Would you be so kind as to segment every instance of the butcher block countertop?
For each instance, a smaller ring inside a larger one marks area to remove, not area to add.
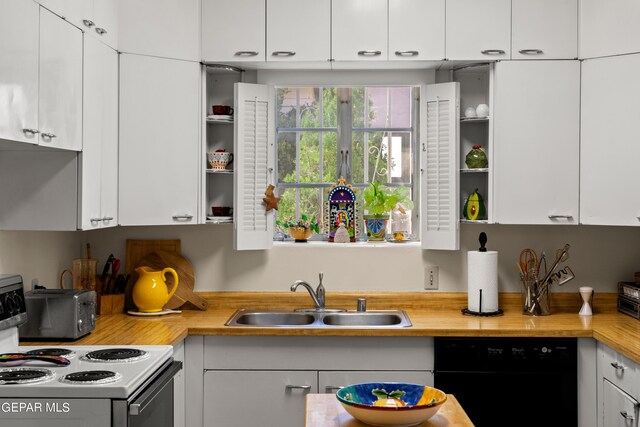
[[[392,293],[363,293],[329,292],[326,296],[326,307],[355,310],[357,298],[366,297],[368,310],[404,309],[414,326],[408,328],[386,329],[328,328],[320,329],[298,328],[230,327],[223,325],[237,308],[288,309],[310,307],[311,299],[307,293],[275,292],[208,292],[199,294],[210,302],[208,310],[183,310],[181,314],[147,317],[116,314],[98,316],[96,331],[74,342],[21,342],[22,345],[140,345],[177,344],[189,335],[284,336],[457,336],[514,337],[593,337],[640,364],[640,321],[616,311],[616,294],[596,294],[593,305],[594,316],[579,316],[580,301],[578,293],[552,293],[551,315],[538,317],[522,315],[521,296],[517,293],[501,293],[499,300],[505,315],[492,317],[463,315],[460,310],[467,306],[467,293]]]
[[[306,403],[305,427],[366,427],[367,425],[350,416],[338,401],[333,394],[308,394]],[[454,396],[448,393],[447,400],[433,417],[417,426],[418,427],[474,427],[472,423]]]

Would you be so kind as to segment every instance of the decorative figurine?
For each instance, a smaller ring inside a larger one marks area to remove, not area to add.
[[[334,242],[337,243],[349,243],[350,241],[350,237],[348,232],[344,224],[340,223],[337,230],[336,231],[334,237]]]
[[[465,162],[468,168],[471,169],[488,168],[488,160],[486,154],[483,149],[481,145],[474,145],[465,158]]]
[[[325,232],[329,242],[334,242],[335,236],[339,228],[340,224],[343,224],[349,236],[349,242],[355,242],[356,238],[360,233],[360,229],[359,225],[362,220],[362,213],[359,201],[356,200],[356,195],[351,185],[346,185],[343,177],[340,177],[339,181],[330,188],[325,203],[324,214]]]

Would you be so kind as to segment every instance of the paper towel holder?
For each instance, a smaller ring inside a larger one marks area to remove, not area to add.
[[[461,310],[463,314],[469,315],[482,316],[499,316],[504,314],[503,310],[499,308],[495,311],[489,312],[482,312],[482,289],[479,289],[479,311],[475,311],[469,310],[467,306]],[[487,236],[485,232],[480,232],[479,238],[480,248],[477,250],[480,252],[488,252],[485,246],[487,242]]]

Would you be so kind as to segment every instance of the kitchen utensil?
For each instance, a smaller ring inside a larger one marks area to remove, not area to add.
[[[142,266],[135,269],[139,276],[133,288],[133,299],[140,312],[148,312],[146,313],[160,312],[165,305],[176,291],[179,283],[178,273],[172,268],[168,267],[158,271],[146,266]],[[169,288],[166,283],[165,276],[168,272],[174,279],[173,287]]]
[[[0,367],[16,366],[21,365],[27,362],[31,361],[46,362],[61,366],[66,366],[70,364],[69,359],[60,356],[44,355],[34,355],[23,353],[5,353],[0,355]]]
[[[555,273],[551,275],[549,280],[550,284],[556,284],[560,286],[574,279],[575,275],[569,266],[565,266],[564,268]]]
[[[561,262],[565,262],[569,257],[569,253],[570,245],[566,243],[563,248],[556,251],[556,258],[550,269],[540,283],[545,286],[550,277],[554,272],[557,267]]]
[[[113,254],[110,254],[103,268],[103,270],[100,276],[100,282],[103,284],[107,276],[109,270],[111,266],[111,264],[115,258]]]
[[[157,251],[150,254],[139,261],[139,265],[146,265],[153,268],[160,269],[169,266],[175,269],[178,274],[180,281],[177,291],[165,306],[166,309],[176,309],[183,306],[188,301],[199,309],[204,310],[208,307],[208,301],[193,292],[195,284],[195,277],[193,269],[190,262],[185,258],[177,254],[165,251]],[[126,287],[129,288],[134,284],[138,274],[134,272],[131,276]],[[167,283],[171,285],[171,278],[167,278]]]
[[[63,288],[63,282],[62,284],[63,277],[66,273],[70,273],[72,276],[73,289],[83,289],[94,290],[96,289],[97,267],[98,260],[91,258],[81,258],[72,260],[72,270],[64,270],[61,275],[60,283],[60,287]]]
[[[127,239],[126,244],[125,271],[126,274],[132,274],[136,267],[140,266],[139,261],[151,253],[160,250],[180,254],[181,250],[181,242],[179,239],[171,240],[149,240]]]
[[[113,294],[117,293],[116,288],[117,281],[120,268],[120,260],[116,258],[113,262],[112,267],[112,271],[110,283],[110,293]]]
[[[519,266],[522,273],[526,279],[534,279],[537,270],[538,260],[536,252],[531,249],[527,248],[521,251],[519,261]]]

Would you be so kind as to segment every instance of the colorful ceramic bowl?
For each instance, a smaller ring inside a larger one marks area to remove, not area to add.
[[[342,388],[336,393],[337,398],[348,413],[363,423],[375,426],[415,426],[434,416],[447,398],[445,393],[440,390],[427,386],[415,384],[387,382],[385,383],[366,383],[350,385]]]

